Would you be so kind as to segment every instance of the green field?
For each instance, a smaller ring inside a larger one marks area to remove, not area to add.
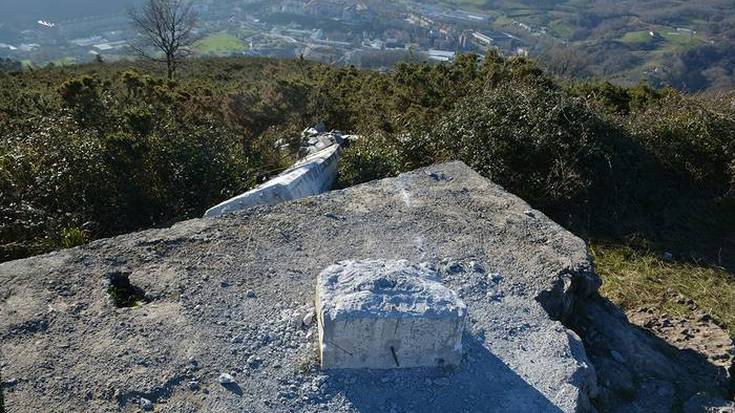
[[[553,35],[561,39],[568,39],[574,32],[575,28],[572,26],[567,24],[560,20],[553,20],[549,25],[552,35]]]
[[[63,58],[57,59],[50,62],[47,64],[52,64],[56,66],[71,66],[75,65],[79,63],[76,58],[70,57],[65,57]]]
[[[244,50],[246,46],[240,39],[226,32],[218,32],[210,35],[200,40],[194,44],[194,49],[199,53],[205,55],[227,55]]]

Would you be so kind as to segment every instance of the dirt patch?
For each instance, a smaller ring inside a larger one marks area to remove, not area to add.
[[[663,313],[654,308],[646,307],[632,311],[628,315],[631,322],[650,331],[672,345],[682,350],[692,350],[704,355],[712,364],[727,368],[731,367],[735,356],[735,344],[725,329],[716,324],[712,317],[697,308],[693,301],[680,298],[681,304],[689,305],[691,313],[685,316],[674,316]]]

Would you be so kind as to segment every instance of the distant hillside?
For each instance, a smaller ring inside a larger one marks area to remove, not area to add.
[[[523,38],[534,45],[530,51],[532,56],[543,56],[542,60],[553,70],[560,74],[578,77],[600,76],[630,84],[640,81],[671,85],[678,88],[694,91],[708,89],[735,89],[735,9],[731,0],[702,0],[694,2],[675,0],[543,0],[444,0],[440,3],[476,9],[495,15],[491,26],[496,30],[506,31]]]
[[[22,0],[0,0],[0,23],[17,24],[26,24],[41,20],[60,20],[72,18],[123,12],[129,7],[140,0]]]

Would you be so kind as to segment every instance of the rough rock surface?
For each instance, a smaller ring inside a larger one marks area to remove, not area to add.
[[[320,273],[317,283],[316,296],[316,310],[318,322],[319,351],[322,368],[329,369],[363,368],[380,369],[412,368],[421,367],[446,368],[459,366],[462,359],[462,338],[467,310],[466,306],[454,291],[443,285],[441,278],[431,264],[413,265],[404,260],[391,261],[373,259],[357,261],[347,260],[331,266]]]
[[[722,397],[720,384],[706,376],[680,374],[686,365],[672,367],[666,364],[681,361],[675,352],[657,356],[658,341],[631,327],[617,309],[590,295],[599,285],[583,242],[524,203],[459,163],[450,163],[345,190],[276,206],[259,207],[220,218],[186,221],[168,229],[146,231],[92,243],[84,247],[0,265],[0,365],[7,412],[86,411],[90,412],[139,411],[142,398],[150,401],[155,412],[396,412],[591,411],[590,396],[605,410],[616,403],[640,406],[671,400],[679,408],[703,385]],[[320,371],[317,364],[313,299],[317,274],[339,260],[376,258],[434,263],[445,285],[457,291],[468,308],[464,358],[458,369],[437,373],[418,369],[337,373]],[[143,305],[117,309],[108,293],[110,272],[128,274],[129,282],[144,293]],[[617,396],[627,376],[637,380],[629,399]],[[605,384],[598,392],[591,360],[603,368],[596,368]],[[555,319],[563,319],[583,336],[587,352],[580,338]],[[655,360],[646,364],[636,355],[642,350]],[[610,384],[612,373],[618,374],[616,387]]]
[[[663,413],[683,411],[690,412],[709,412],[710,406],[726,406],[735,407],[731,400],[731,378],[725,367],[711,363],[704,354],[687,349],[680,349],[646,330],[630,324],[623,311],[603,299],[593,298],[579,300],[576,304],[577,309],[567,322],[583,339],[587,353],[598,374],[599,393],[594,403],[601,411],[615,413]]]
[[[487,181],[461,163],[452,163],[292,203],[253,209],[218,219],[201,219],[181,223],[169,229],[147,231],[95,242],[86,247],[0,265],[0,346],[4,379],[17,380],[6,388],[7,411],[136,411],[142,397],[153,402],[156,411],[187,412],[202,411],[311,412],[393,411],[397,412],[492,411],[585,411],[596,381],[579,338],[557,321],[552,320],[537,299],[554,312],[570,308],[576,294],[593,290],[598,284],[583,242],[498,186]],[[324,373],[317,368],[315,326],[304,327],[304,316],[312,311],[317,274],[336,260],[376,258],[435,263],[448,286],[457,291],[468,306],[468,324],[464,339],[466,356],[459,369],[438,374],[413,370],[357,374]],[[149,303],[133,308],[115,308],[106,291],[106,272],[129,271],[131,284],[144,290]],[[232,375],[236,382],[222,385],[216,380],[223,372]],[[195,380],[201,389],[192,391],[188,382]]]

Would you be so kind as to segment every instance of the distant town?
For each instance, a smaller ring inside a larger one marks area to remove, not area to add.
[[[471,52],[483,53],[490,48],[497,48],[504,54],[527,55],[530,43],[526,37],[544,35],[544,28],[532,28],[518,22],[518,32],[493,29],[494,16],[476,11],[464,11],[442,5],[416,1],[352,0],[293,0],[271,1],[237,0],[201,0],[194,3],[199,19],[194,54],[205,56],[254,56],[296,58],[300,57],[336,65],[354,65],[359,67],[386,68],[399,61],[416,60],[450,61],[459,53]],[[139,36],[132,27],[125,11],[121,10],[119,14],[80,18],[63,21],[51,21],[40,15],[36,24],[10,34],[0,32],[0,57],[32,66],[64,65],[98,60],[113,61],[132,58],[133,54],[128,46]]]

